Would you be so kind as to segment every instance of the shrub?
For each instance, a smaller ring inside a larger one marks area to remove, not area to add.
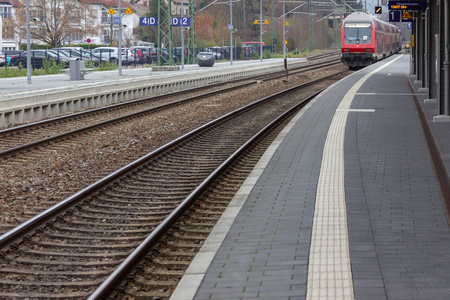
[[[118,68],[118,64],[117,63],[113,63],[109,61],[105,61],[107,62],[102,62],[98,68],[96,69],[100,71],[109,70],[114,70]]]

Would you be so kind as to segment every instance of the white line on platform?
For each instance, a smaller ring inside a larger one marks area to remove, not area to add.
[[[340,112],[344,111],[349,112],[375,112],[375,109],[338,109],[335,111]]]
[[[418,96],[427,96],[427,94],[422,94],[404,93],[356,93],[356,95],[376,96],[411,96],[415,95]]]

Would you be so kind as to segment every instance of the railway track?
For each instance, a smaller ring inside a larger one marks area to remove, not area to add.
[[[301,72],[299,78],[293,75],[287,81],[283,75],[280,80],[274,80],[272,84],[267,80],[262,83],[256,83],[238,91],[217,94],[211,99],[207,98],[203,100],[190,101],[191,104],[181,104],[172,109],[168,109],[113,125],[99,128],[61,140],[42,146],[36,146],[16,155],[0,159],[0,175],[3,179],[0,183],[0,188],[3,192],[0,198],[2,209],[0,216],[0,234],[7,232],[15,226],[38,214],[74,193],[130,162],[192,128],[199,126],[204,122],[256,99],[256,95],[263,95],[262,89],[266,86],[271,86],[273,91],[303,80],[308,76]],[[247,95],[241,97],[242,92]],[[334,69],[343,69],[340,66]],[[176,120],[171,120],[176,116]]]
[[[168,94],[160,96],[144,98],[87,111],[77,113],[11,128],[0,130],[0,159],[6,158],[50,144],[65,140],[69,138],[107,126],[142,117],[156,112],[183,104],[230,91],[244,88],[255,83],[258,80],[274,80],[279,78],[285,76],[285,72],[276,72],[276,73],[250,78],[218,83],[206,86]],[[321,62],[289,71],[291,76],[293,75],[320,68],[331,66],[340,62],[336,59],[329,62]],[[328,53],[328,56],[321,56],[321,58],[330,57]]]
[[[225,171],[236,159],[229,159],[234,153],[243,154],[250,146],[247,141],[269,123],[275,118],[299,102],[292,90],[269,97],[226,115],[187,134],[120,169],[42,213],[0,237],[0,248],[4,251],[0,264],[0,298],[45,298],[84,299],[91,295],[91,299],[102,299],[121,283],[123,293],[133,293],[138,297],[166,297],[182,274],[183,267],[187,267],[191,253],[201,245],[201,239],[206,238],[209,229],[226,205],[225,194],[233,194],[227,188],[221,192],[216,191],[218,186],[231,186],[236,189],[245,176],[225,177],[233,171]],[[135,279],[122,282],[125,276],[133,269],[144,275],[150,270],[154,279]],[[314,88],[319,90],[329,85],[331,81],[322,81]],[[206,178],[212,181],[219,177],[221,181],[208,189],[211,183],[204,183]],[[199,196],[204,197],[197,205],[190,206]],[[165,251],[168,245],[179,247],[173,251]],[[173,252],[176,258],[168,259],[168,254]],[[253,157],[245,163],[258,160]],[[191,214],[182,214],[191,208]],[[180,231],[170,225],[177,224]],[[144,258],[144,263],[136,266]],[[216,199],[207,195],[215,195]],[[199,227],[203,223],[208,225]]]
[[[106,108],[68,116],[13,128],[3,131],[4,135],[0,137],[0,145],[7,145],[10,138],[14,143],[12,148],[0,150],[0,175],[3,179],[0,183],[0,188],[3,192],[0,198],[0,205],[4,208],[0,218],[0,234],[39,213],[80,189],[91,184],[116,169],[157,147],[187,131],[201,125],[200,121],[188,121],[189,126],[180,126],[171,120],[172,116],[185,115],[195,120],[200,116],[205,120],[210,119],[255,99],[255,95],[261,94],[260,88],[270,84],[276,90],[299,81],[304,81],[307,76],[303,69],[297,70],[299,77],[294,74],[286,81],[283,72],[271,76],[258,83],[253,78],[237,86],[236,81],[224,86],[217,85],[217,89],[210,93],[203,91],[193,91],[149,99],[142,99]],[[231,99],[233,94],[254,89],[252,94],[237,101]],[[327,62],[308,66],[306,70],[325,68],[337,62]],[[206,112],[210,113],[210,117],[201,116]],[[132,113],[125,107],[132,107]],[[124,155],[125,150],[129,155]]]

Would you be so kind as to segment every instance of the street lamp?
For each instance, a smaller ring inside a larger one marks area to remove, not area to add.
[[[230,32],[230,65],[233,65],[233,33],[232,10],[232,0],[230,0],[230,24],[229,28]]]
[[[262,29],[262,22],[263,24],[262,17],[262,0],[260,0],[260,60],[262,63],[263,57],[263,46],[262,46],[263,41],[262,34],[263,36]]]
[[[31,58],[30,39],[30,0],[27,0],[26,5],[26,14],[27,30],[26,28],[27,36],[27,84],[31,84]]]
[[[54,2],[54,31],[55,29],[54,36],[54,47],[56,48],[58,47],[57,42],[57,13],[56,0]]]
[[[181,9],[180,14],[181,18],[180,22],[181,36],[181,66],[182,64],[181,69],[184,69],[184,27],[182,26],[184,13],[183,8],[184,0],[180,0],[181,2]]]
[[[118,36],[118,62],[119,72],[119,76],[122,76],[122,34],[122,27],[121,22],[122,24],[121,15],[121,0],[118,0],[118,11],[119,17]]]
[[[283,58],[286,66],[286,63],[286,33],[286,29],[285,12],[285,1],[283,1]]]
[[[238,30],[233,29],[232,20],[232,2],[237,1],[241,1],[239,0],[230,0],[229,4],[230,6],[230,24],[228,24],[228,30],[230,30],[230,63],[232,66],[233,62],[233,32],[235,32]],[[227,4],[227,2],[223,2],[215,3],[219,0],[215,0],[209,4],[201,9],[194,14],[196,14],[205,9],[211,5],[216,4]],[[223,41],[222,44],[223,46]]]

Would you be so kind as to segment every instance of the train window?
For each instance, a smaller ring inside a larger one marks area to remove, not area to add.
[[[371,42],[371,33],[372,29],[371,27],[371,23],[346,23],[344,29],[345,44],[370,44]]]

